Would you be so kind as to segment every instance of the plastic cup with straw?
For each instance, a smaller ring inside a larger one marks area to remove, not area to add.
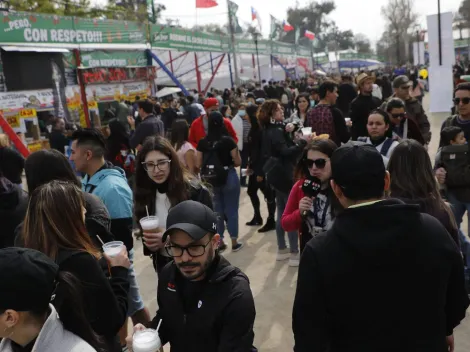
[[[133,341],[132,348],[134,352],[157,352],[161,347],[161,341],[158,332],[162,322],[161,318],[156,330],[150,329],[146,329],[140,330],[135,332],[133,336]]]

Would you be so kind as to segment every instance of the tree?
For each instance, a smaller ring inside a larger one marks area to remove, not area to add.
[[[356,49],[359,54],[371,54],[372,52],[371,44],[369,39],[363,34],[357,34],[354,38],[354,42]]]
[[[414,10],[414,0],[388,0],[387,5],[383,6],[381,10],[383,18],[386,20],[386,24],[388,31],[393,33],[397,41],[397,46],[396,64],[402,64],[410,59],[410,52],[409,45],[410,43],[409,32],[416,23],[418,17]],[[400,52],[400,41],[404,41],[404,52]]]
[[[464,22],[465,26],[465,28],[469,28],[470,26],[470,0],[463,0],[459,8],[459,15],[460,19]]]

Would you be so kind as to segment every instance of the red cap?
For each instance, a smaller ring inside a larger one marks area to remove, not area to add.
[[[209,98],[205,100],[203,105],[205,109],[208,109],[212,107],[220,105],[218,99],[214,98]]]

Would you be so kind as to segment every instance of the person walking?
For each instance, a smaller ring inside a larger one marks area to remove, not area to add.
[[[285,123],[291,123],[296,125],[296,131],[304,127],[309,109],[312,107],[309,95],[306,93],[301,93],[296,97],[295,102],[294,112],[292,114],[289,118],[285,120]]]
[[[367,136],[367,128],[368,118],[371,112],[379,108],[382,102],[376,97],[372,95],[374,82],[375,82],[375,77],[367,75],[366,73],[363,73],[358,76],[356,80],[359,90],[359,95],[351,102],[349,116],[351,119],[352,124],[351,131],[351,136],[354,141],[359,137]]]
[[[131,134],[129,142],[131,148],[139,150],[147,137],[155,135],[159,135],[163,136],[165,132],[164,124],[161,119],[153,114],[154,106],[150,100],[142,100],[137,103],[138,105],[138,112],[142,122],[136,127],[135,119],[131,116],[128,117],[128,121],[131,129]]]
[[[109,135],[106,141],[106,155],[104,159],[121,168],[125,171],[127,179],[133,176],[135,169],[135,156],[130,146],[129,138],[129,134],[126,129],[126,126],[117,119],[110,120],[108,127],[109,129]]]
[[[261,160],[266,160],[263,169],[267,184],[275,190],[277,214],[276,225],[276,230],[278,250],[276,260],[280,261],[290,259],[296,259],[298,255],[298,236],[296,231],[288,232],[289,249],[287,247],[285,237],[285,233],[281,223],[281,218],[287,203],[289,193],[293,185],[294,166],[301,155],[303,149],[307,143],[305,139],[311,138],[304,136],[295,142],[289,137],[284,121],[284,115],[282,105],[276,100],[267,100],[260,108],[258,115],[258,119],[262,130],[261,155]]]
[[[189,141],[189,126],[186,120],[182,119],[178,119],[173,123],[172,127],[171,140],[171,144],[177,152],[179,159],[181,163],[187,170],[195,175],[197,174],[196,157],[196,150]]]
[[[85,314],[86,307],[75,277],[69,273],[59,271],[59,266],[44,254],[35,249],[12,248],[0,249],[0,289],[2,293],[0,297],[0,340],[0,352],[33,351],[51,351],[59,349],[63,351],[98,352],[104,351],[100,337],[94,332]],[[59,302],[56,296],[63,293],[69,298],[68,302]],[[72,309],[67,309],[66,303],[72,304]]]
[[[85,174],[82,180],[82,191],[95,195],[103,201],[111,218],[111,232],[118,241],[122,241],[126,247],[131,265],[128,272],[128,278],[130,286],[129,295],[129,309],[128,314],[132,319],[134,323],[145,323],[149,321],[150,315],[142,300],[133,265],[134,257],[132,230],[133,224],[133,201],[132,192],[127,182],[124,170],[109,163],[104,160],[106,142],[101,132],[95,129],[83,129],[75,132],[72,136],[72,150],[71,159],[75,164],[77,170]],[[124,331],[121,337],[121,343],[125,343]],[[140,111],[144,111],[140,101],[139,103]],[[146,117],[139,127],[145,124]],[[123,328],[127,331],[127,325]]]
[[[16,150],[11,147],[9,137],[5,134],[0,134],[0,170],[5,178],[6,178],[11,182],[22,187],[22,175],[24,168],[24,164],[25,160],[23,156]]]
[[[154,136],[147,139],[137,157],[136,180],[134,192],[134,218],[139,220],[147,216],[147,213],[157,217],[159,231],[153,233],[144,231],[139,223],[142,235],[144,255],[151,257],[156,271],[159,275],[165,265],[173,259],[165,252],[162,240],[163,233],[166,228],[166,223],[169,210],[181,202],[190,199],[198,201],[212,208],[212,198],[209,191],[194,174],[190,173],[182,166],[178,154],[167,140],[159,136]]]
[[[320,85],[319,92],[320,102],[313,108],[308,111],[305,127],[311,127],[313,132],[317,135],[326,134],[338,145],[342,143],[346,143],[350,137],[345,120],[340,110],[334,106],[338,97],[338,85],[332,81],[326,81]]]
[[[338,88],[338,94],[339,94],[336,105],[342,113],[344,117],[350,117],[350,113],[351,105],[352,101],[357,98],[358,94],[353,84],[352,75],[342,75],[342,82]]]
[[[239,211],[240,183],[235,168],[241,166],[241,157],[236,143],[229,135],[226,129],[223,116],[218,112],[212,112],[209,117],[208,124],[208,135],[200,140],[197,147],[197,163],[198,167],[201,171],[201,178],[213,186],[214,198],[214,209],[218,216],[218,224],[219,234],[222,239],[220,250],[226,250],[226,245],[223,241],[223,237],[225,230],[225,222],[227,222],[227,229],[231,239],[233,252],[239,251],[243,247],[242,243],[238,242],[239,228]]]
[[[55,149],[59,151],[63,154],[65,154],[65,146],[69,146],[70,142],[68,138],[67,138],[65,134],[66,130],[66,126],[64,118],[56,118],[52,120],[52,129],[49,135],[49,142],[51,149]]]
[[[126,132],[129,132],[129,126],[130,128],[127,118],[132,115],[132,110],[130,106],[128,105],[124,99],[121,99],[118,105],[118,107],[116,115],[116,119],[122,124],[125,129]]]
[[[318,350],[341,351],[375,351],[392,352],[406,350],[415,352],[450,351],[454,349],[453,329],[462,321],[470,301],[465,290],[462,257],[456,245],[440,222],[430,215],[420,213],[419,206],[406,204],[396,199],[384,199],[384,192],[389,190],[390,176],[385,169],[381,155],[373,146],[348,143],[335,151],[330,161],[332,172],[331,187],[344,209],[336,218],[331,229],[318,235],[307,244],[301,259],[293,311],[293,329],[295,341],[295,352]],[[348,287],[348,294],[344,295],[344,287]]]
[[[165,266],[160,275],[157,295],[158,309],[156,316],[148,326],[154,329],[160,326],[159,335],[163,346],[170,343],[172,352],[202,351],[207,352],[230,351],[257,351],[252,348],[254,336],[255,305],[247,276],[239,269],[231,265],[218,251],[221,240],[217,227],[217,215],[208,207],[198,202],[189,200],[179,203],[168,212],[167,227],[162,240],[167,243],[165,250],[175,261]],[[145,329],[143,325],[134,326],[134,331]],[[128,346],[132,346],[132,339],[128,338]]]
[[[248,157],[247,175],[249,175],[247,192],[252,204],[254,211],[253,219],[246,223],[247,226],[261,226],[263,222],[260,209],[260,201],[257,194],[260,189],[266,201],[268,210],[268,217],[264,225],[257,231],[263,233],[276,229],[275,214],[276,205],[274,192],[266,181],[265,175],[263,171],[263,167],[266,161],[262,156],[261,152],[262,134],[261,128],[257,118],[258,106],[252,106],[247,107],[247,112],[251,126],[248,137],[249,159]]]
[[[282,226],[285,231],[298,231],[300,240],[300,252],[302,252],[309,240],[318,234],[327,230],[331,227],[334,217],[333,205],[335,198],[329,184],[331,174],[330,159],[337,147],[335,143],[328,139],[312,140],[306,147],[301,158],[296,166],[295,173],[297,181],[294,185],[290,193],[282,218]],[[321,190],[315,198],[306,196],[302,188],[305,180],[310,177],[317,177],[321,182]],[[299,266],[300,256],[289,259],[289,266]]]
[[[125,247],[112,258],[106,257],[109,267],[111,278],[107,279],[97,260],[101,255],[87,233],[85,225],[85,211],[82,192],[75,184],[64,181],[53,181],[37,188],[31,196],[23,228],[23,235],[24,247],[40,251],[56,262],[61,271],[69,272],[77,277],[83,288],[83,298],[85,302],[85,313],[94,331],[104,339],[108,350],[115,352],[120,351],[121,347],[116,338],[125,320],[128,307],[128,295],[129,285],[127,277],[130,264]],[[69,304],[63,307],[63,315],[74,308],[75,302],[57,292],[57,301],[68,299]]]
[[[248,162],[248,146],[247,148],[248,140],[248,135],[251,127],[249,121],[246,110],[247,105],[244,103],[240,103],[238,111],[236,115],[232,120],[232,125],[236,133],[238,141],[237,144],[240,153],[241,159],[241,163],[240,167],[242,171],[244,169],[246,170]],[[246,185],[247,176],[240,171],[240,183],[242,187],[245,187]]]

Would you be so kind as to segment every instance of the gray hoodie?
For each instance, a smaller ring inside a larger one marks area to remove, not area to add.
[[[51,312],[38,336],[33,348],[31,352],[44,352],[48,351],[63,352],[96,352],[96,350],[78,336],[67,330],[65,330],[53,305],[49,304]],[[8,339],[3,339],[0,344],[0,352],[13,352],[10,340]]]

